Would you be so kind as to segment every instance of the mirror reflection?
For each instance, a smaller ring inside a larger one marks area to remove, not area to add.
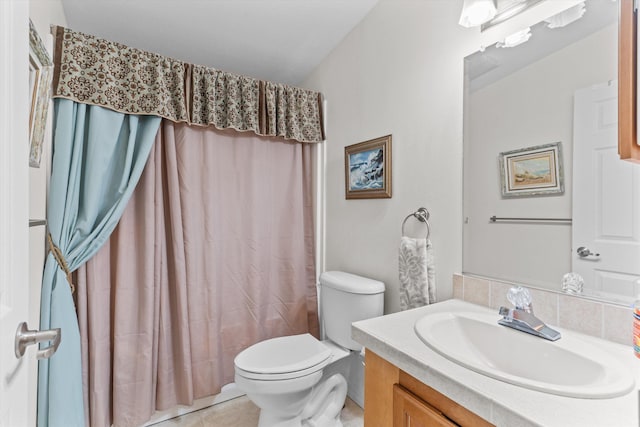
[[[465,58],[464,191],[464,219],[463,272],[561,292],[563,276],[574,271],[584,278],[584,296],[622,303],[635,298],[637,280],[640,274],[640,166],[619,160],[617,153],[617,0],[588,0],[560,16],[551,17],[518,35]],[[543,158],[539,146],[560,146],[561,156]],[[562,191],[544,191],[545,186],[562,184]],[[516,191],[505,195],[505,184]],[[492,222],[491,217],[506,218]]]

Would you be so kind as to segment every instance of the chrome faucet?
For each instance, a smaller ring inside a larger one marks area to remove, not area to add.
[[[544,338],[548,340],[555,341],[561,338],[561,334],[548,326],[534,315],[529,292],[526,288],[518,287],[510,288],[507,299],[514,304],[515,308],[500,307],[499,314],[504,317],[498,321],[499,324],[505,326],[534,335]]]
[[[505,326],[535,335],[544,338],[548,340],[555,341],[561,338],[561,333],[551,328],[531,313],[527,313],[526,311],[517,308],[511,309],[501,306],[498,313],[504,317],[498,321],[499,324]]]

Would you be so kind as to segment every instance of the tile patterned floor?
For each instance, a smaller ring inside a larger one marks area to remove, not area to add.
[[[223,403],[153,425],[153,427],[256,427],[258,424],[259,410],[246,396],[243,396]],[[341,414],[341,419],[343,423],[343,427],[363,427],[363,410],[356,404],[351,399],[347,398],[346,405]]]

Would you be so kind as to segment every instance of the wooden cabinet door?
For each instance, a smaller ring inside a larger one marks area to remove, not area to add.
[[[456,427],[458,424],[453,423],[440,412],[422,400],[418,398],[400,386],[396,384],[393,391],[393,427]]]
[[[619,21],[618,66],[618,151],[621,159],[640,163],[640,147],[637,143],[637,51],[637,13],[634,7],[635,0],[620,0]]]

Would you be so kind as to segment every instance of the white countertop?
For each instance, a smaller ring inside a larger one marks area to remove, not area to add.
[[[568,331],[604,349],[629,366],[629,375],[635,378],[636,384],[633,390],[624,396],[608,399],[585,399],[564,397],[536,391],[497,380],[465,368],[433,351],[420,340],[414,331],[415,322],[427,314],[454,311],[470,311],[493,313],[490,309],[458,300],[449,300],[437,304],[357,322],[352,325],[352,338],[367,348],[411,375],[499,427],[524,427],[528,426],[563,427],[577,426],[584,427],[636,427],[640,425],[639,411],[640,395],[640,359],[636,358],[631,347]],[[552,326],[563,334],[567,332],[563,329]]]

